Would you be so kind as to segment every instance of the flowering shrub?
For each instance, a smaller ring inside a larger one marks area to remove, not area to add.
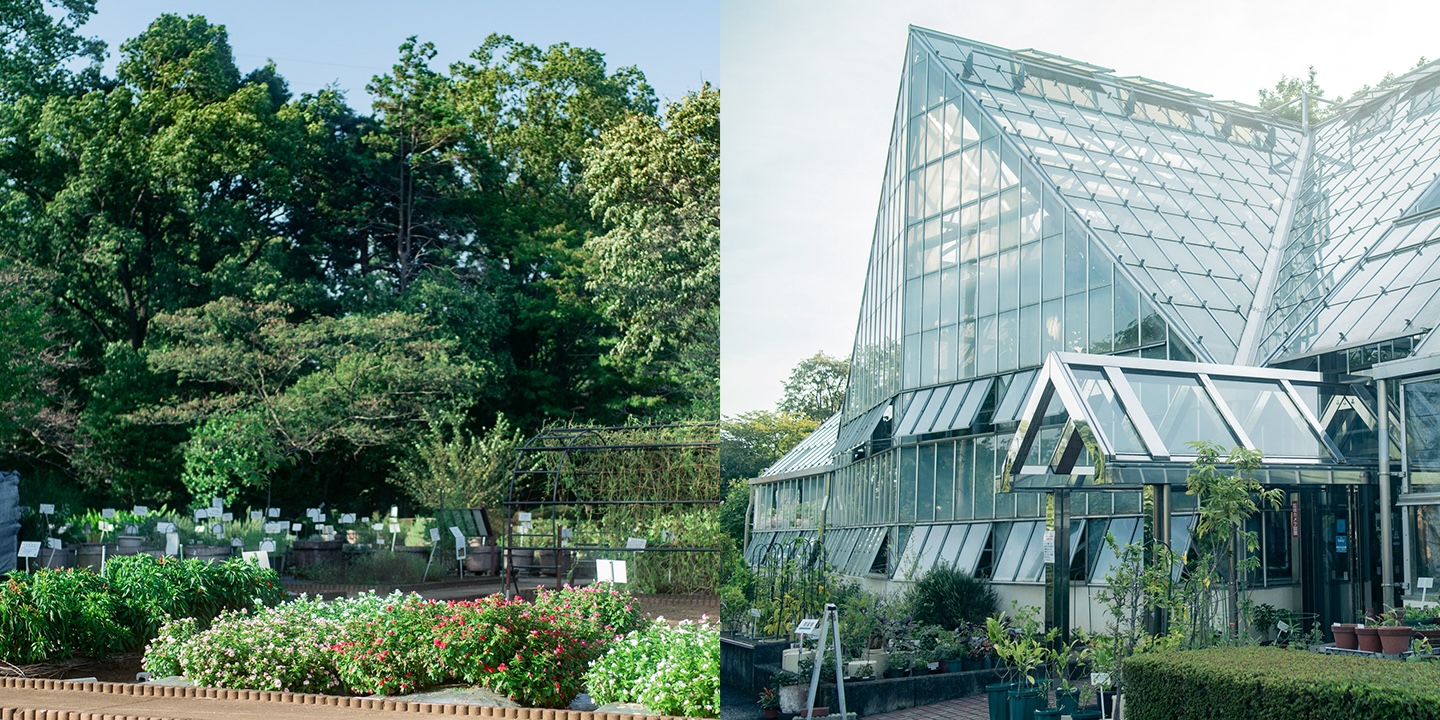
[[[534,607],[575,619],[575,626],[586,631],[595,630],[607,640],[644,627],[647,623],[639,607],[627,592],[618,591],[612,583],[598,583],[592,586],[576,587],[566,585],[562,590],[556,591],[541,588],[537,590]]]
[[[497,595],[470,602],[437,603],[398,593],[383,598],[372,594],[328,603],[306,599],[253,613],[226,613],[203,632],[192,622],[180,620],[166,624],[147,649],[144,666],[154,674],[182,674],[198,684],[219,687],[366,694],[403,694],[447,683],[483,685],[528,706],[566,707],[584,686],[586,669],[617,639],[616,630],[638,623],[639,611],[627,594],[608,590],[569,590],[546,594],[535,605]]]
[[[633,632],[611,646],[604,656],[592,664],[584,680],[589,691],[597,703],[624,702],[640,702],[657,714],[712,718],[719,716],[719,628],[705,619],[699,624],[684,620],[674,629],[659,621],[644,630]]]

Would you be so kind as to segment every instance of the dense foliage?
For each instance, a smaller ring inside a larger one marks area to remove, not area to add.
[[[908,600],[914,620],[918,623],[953,629],[968,623],[981,623],[995,611],[998,597],[991,585],[945,563],[938,563],[910,587]]]
[[[561,43],[544,49],[496,34],[449,68],[435,67],[436,48],[413,37],[401,46],[391,70],[372,79],[373,114],[359,114],[334,90],[295,96],[272,64],[246,71],[237,66],[225,28],[197,16],[164,15],[116,50],[115,78],[102,76],[103,43],[83,37],[94,0],[13,0],[0,3],[0,245],[0,353],[13,372],[0,385],[0,455],[25,476],[23,503],[81,501],[91,505],[182,504],[213,493],[238,504],[311,506],[343,497],[382,507],[397,502],[403,487],[384,481],[402,461],[422,473],[452,463],[487,497],[495,447],[469,443],[504,415],[507,439],[553,422],[615,424],[635,415],[647,420],[714,419],[718,408],[719,91],[707,85],[662,109],[638,68],[609,68],[602,53]]]
[[[1231,647],[1189,651],[1138,655],[1126,660],[1125,715],[1140,720],[1182,720],[1219,717],[1238,719],[1295,720],[1311,718],[1352,718],[1399,719],[1440,718],[1440,666],[1429,662],[1386,662],[1369,659],[1309,653],[1266,647]]]
[[[96,658],[143,647],[170,617],[187,618],[194,625],[205,627],[221,612],[249,610],[279,603],[287,595],[273,571],[238,561],[215,565],[195,560],[186,561],[137,555],[110,559],[102,576],[86,570],[40,570],[33,573],[15,572],[0,584],[0,661],[22,664],[80,656]]]
[[[186,619],[167,624],[145,653],[144,666],[154,674],[183,675],[201,685],[216,687],[396,695],[452,683],[486,686],[527,706],[566,707],[583,687],[586,668],[617,640],[645,624],[631,597],[608,586],[540,591],[534,604],[497,595],[474,601],[440,603],[397,593],[384,597],[371,594],[327,603],[308,599],[258,611],[225,613],[205,632]]]

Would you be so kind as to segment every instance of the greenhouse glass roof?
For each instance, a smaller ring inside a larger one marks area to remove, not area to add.
[[[1262,453],[1263,482],[1280,485],[1288,482],[1363,483],[1377,450],[1373,403],[1363,387],[1329,381],[1319,373],[1058,352],[1048,358],[1028,395],[1006,458],[1004,482],[1008,489],[1183,482],[1186,468],[1197,456],[1195,441],[1211,442],[1223,448],[1242,447]]]

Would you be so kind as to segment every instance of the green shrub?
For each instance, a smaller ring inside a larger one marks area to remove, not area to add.
[[[1366,718],[1370,720],[1410,720],[1440,718],[1440,666],[1430,663],[1399,662],[1291,651],[1267,647],[1238,647],[1137,655],[1126,660],[1125,675],[1126,717],[1135,720],[1226,718],[1230,720],[1308,720],[1314,718]]]
[[[997,597],[990,585],[946,564],[942,563],[935,566],[921,577],[909,591],[910,612],[916,622],[923,625],[937,625],[947,629],[955,629],[967,623],[983,623],[985,619],[995,612]]]
[[[155,636],[162,624],[170,617],[193,617],[204,627],[221,612],[275,604],[287,596],[275,573],[237,560],[219,565],[138,555],[114,558],[107,563],[103,576],[87,570],[41,570],[33,573],[15,572],[0,587],[0,660],[23,664],[82,656],[100,659],[113,653],[140,649]]]

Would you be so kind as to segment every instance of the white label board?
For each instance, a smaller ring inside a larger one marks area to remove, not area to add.
[[[1433,577],[1419,577],[1417,580],[1417,588],[1422,589],[1429,589],[1433,587]]]
[[[390,518],[398,518],[398,506],[392,506],[390,510]]]
[[[389,531],[392,533],[396,533],[400,532],[400,525],[393,522],[389,524]]]
[[[59,538],[49,538],[48,541],[48,548],[55,550],[59,550],[63,549],[63,541]]]
[[[429,533],[430,539],[432,543],[439,542],[440,538],[440,532],[438,528],[430,528]]]
[[[280,509],[276,508],[270,508],[266,511],[269,518],[276,519],[280,517]]]
[[[263,517],[263,513],[257,510],[253,510],[249,512],[249,518],[253,521],[260,521]]]
[[[55,512],[55,505],[43,503],[39,505],[39,514],[46,515],[53,515]]]
[[[1043,555],[1045,564],[1054,564],[1055,560],[1055,530],[1047,530],[1044,532],[1043,545]]]
[[[276,546],[273,540],[266,539],[259,543],[259,550],[267,553],[274,552]]]
[[[626,547],[627,550],[644,550],[647,545],[646,539],[632,537],[627,538]]]
[[[375,531],[381,531],[384,527],[382,523],[373,523],[371,527]]]
[[[102,511],[102,517],[108,519],[113,519],[116,513],[115,509],[111,508],[103,508]]]
[[[527,523],[532,521],[532,513],[523,511],[518,513],[518,518],[519,522],[523,523]]]
[[[113,523],[107,521],[101,520],[98,525],[100,532],[104,533],[113,532],[114,528]]]
[[[224,505],[223,503],[223,499],[219,497],[212,497],[211,503],[210,507],[218,509],[222,509]]]
[[[356,515],[352,513],[341,514],[339,522],[342,524],[352,524],[356,522]]]
[[[229,512],[225,512],[221,514],[221,518],[222,522],[228,523],[233,521],[233,514]]]
[[[300,523],[291,523],[291,531],[298,533],[303,530],[303,525]]]
[[[37,558],[41,548],[41,543],[38,541],[22,541],[19,546],[19,551],[17,556],[21,558]]]
[[[133,514],[139,517],[143,517],[148,516],[149,510],[147,506],[139,505],[135,505],[132,510]]]
[[[463,545],[465,541],[464,533],[456,526],[451,526],[449,529],[455,539],[457,544]]]
[[[802,635],[809,635],[817,628],[819,621],[817,618],[804,618],[796,627],[795,634]]]
[[[170,556],[174,556],[178,554],[179,548],[179,535],[174,532],[166,533],[166,538],[165,555]]]

